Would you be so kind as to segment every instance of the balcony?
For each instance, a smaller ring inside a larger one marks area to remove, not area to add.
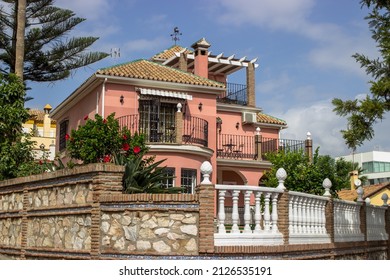
[[[247,104],[247,89],[246,85],[231,83],[226,83],[226,91],[224,95],[217,99],[217,101],[221,103],[232,104],[242,105],[246,106]]]
[[[197,145],[205,147],[208,147],[208,122],[205,120],[197,117],[187,116],[183,118],[181,112],[172,123],[163,122],[159,122],[140,121],[140,118],[138,114],[119,117],[117,119],[121,128],[126,127],[130,130],[131,134],[137,133],[141,133],[145,135],[146,142],[149,144],[153,143],[157,144],[184,144]]]
[[[219,134],[217,137],[217,158],[226,159],[251,160],[264,159],[267,153],[283,150],[294,151],[305,151],[305,141],[303,140],[280,139],[263,137],[259,135],[249,136],[226,134]]]

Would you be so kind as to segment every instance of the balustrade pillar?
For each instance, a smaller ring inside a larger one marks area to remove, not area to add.
[[[260,233],[261,231],[261,205],[260,200],[261,202],[261,197],[262,193],[259,191],[255,193],[255,213],[254,217],[255,221],[255,227],[254,232],[256,233]]]
[[[272,232],[278,232],[278,214],[277,203],[279,194],[278,193],[274,193],[272,196],[272,216],[271,214],[272,220]]]
[[[270,213],[270,201],[271,193],[266,192],[268,193],[265,194],[264,203],[264,229],[265,231],[269,231],[271,227],[270,222],[271,218]]]
[[[244,220],[245,224],[243,233],[250,233],[251,231],[250,223],[251,221],[250,204],[250,197],[252,193],[252,191],[245,191],[244,202]]]
[[[219,206],[218,219],[219,223],[218,226],[218,232],[221,233],[226,233],[225,225],[225,216],[226,218],[225,211],[225,199],[226,191],[224,190],[220,190],[219,193]]]
[[[232,228],[231,232],[234,233],[239,233],[240,231],[238,225],[239,218],[238,205],[239,193],[241,192],[238,190],[234,190],[232,196],[233,205],[232,210]]]

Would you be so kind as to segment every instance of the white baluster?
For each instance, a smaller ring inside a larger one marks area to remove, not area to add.
[[[307,232],[310,234],[314,234],[314,220],[313,213],[314,215],[313,209],[314,199],[310,198],[309,197],[307,204],[307,217],[308,215],[307,222]]]
[[[303,233],[303,229],[302,224],[303,220],[302,215],[302,199],[301,197],[297,197],[297,207],[298,211],[297,218],[297,229],[298,229],[297,233]]]
[[[302,197],[302,231],[305,235],[308,231],[307,230],[307,199],[306,197]]]
[[[264,213],[264,229],[265,231],[269,231],[270,229],[270,199],[271,193],[266,192],[268,193],[265,194]]]
[[[279,194],[278,193],[274,193],[272,196],[272,228],[272,232],[278,232],[278,224],[277,226],[278,221],[277,204]]]
[[[225,234],[226,233],[225,224],[224,226],[225,220],[225,216],[226,218],[225,211],[225,199],[226,191],[224,190],[220,190],[219,193],[219,210],[218,217],[219,221],[218,232],[221,233]]]
[[[297,196],[293,196],[293,219],[294,217],[293,224],[293,233],[295,233],[295,234],[299,232],[298,229],[298,198]]]
[[[326,219],[325,215],[326,201],[321,201],[322,206],[321,211],[321,226],[322,224],[321,229],[322,229],[321,232],[322,234],[326,234]]]
[[[240,233],[240,231],[238,225],[239,216],[238,207],[238,202],[240,190],[234,190],[232,196],[233,205],[232,210],[232,224],[233,222],[232,229],[231,233]]]
[[[291,195],[289,198],[289,232],[290,234],[294,232],[294,219],[295,219],[294,215],[293,206],[293,201],[294,197]]]
[[[255,221],[255,228],[254,232],[256,233],[260,233],[261,231],[261,202],[260,204],[262,192],[258,191],[255,194],[255,217],[254,215]]]
[[[251,233],[252,231],[250,225],[251,220],[250,205],[250,199],[252,192],[247,190],[246,192],[245,190],[244,203],[244,220],[245,222],[244,231],[242,232],[247,233]]]

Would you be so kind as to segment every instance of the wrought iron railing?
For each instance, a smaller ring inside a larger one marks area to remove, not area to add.
[[[256,154],[255,151],[255,140],[254,136],[233,135],[229,134],[218,134],[217,153],[217,158],[238,159],[255,159]]]
[[[120,128],[122,128],[126,127],[130,130],[131,134],[134,134],[136,131],[138,134],[139,130],[139,115],[137,114],[133,114],[135,115],[128,115],[117,118]]]
[[[175,125],[176,124],[168,124],[164,123],[160,128],[155,130],[151,129],[148,123],[144,121],[140,123],[139,115],[138,114],[134,115],[130,115],[124,116],[117,118],[118,121],[121,128],[127,127],[133,135],[136,132],[144,134],[147,142],[152,143],[176,143],[176,135],[177,131]],[[203,146],[208,147],[208,123],[206,120],[196,117],[186,116],[183,121],[183,133],[182,140],[183,144],[194,144]]]
[[[280,150],[289,151],[293,152],[304,151],[305,147],[305,141],[303,140],[281,139],[269,138],[265,138],[263,136],[261,140],[262,144],[262,154],[265,154],[269,152],[280,151]]]
[[[218,97],[218,102],[230,104],[247,105],[247,89],[246,85],[231,83],[226,83],[226,92],[219,99]]]
[[[303,140],[280,139],[274,138],[267,138],[261,137],[240,135],[226,134],[217,134],[217,158],[234,159],[257,159],[259,155],[259,151],[258,150],[260,146],[262,159],[264,159],[266,154],[270,152],[282,151],[294,151],[296,152],[301,151],[303,152],[305,148],[305,141]],[[260,141],[261,145],[259,145],[258,145],[257,141]]]
[[[208,145],[208,122],[205,120],[197,117],[187,116],[184,118],[183,127],[183,136],[182,140],[184,144],[196,144],[201,145],[207,147]]]

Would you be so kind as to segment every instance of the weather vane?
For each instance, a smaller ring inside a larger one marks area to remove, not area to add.
[[[170,36],[171,36],[173,41],[175,41],[175,46],[177,42],[178,41],[180,40],[179,37],[180,36],[183,34],[180,32],[178,27],[175,27],[174,29],[174,33],[171,34]]]

